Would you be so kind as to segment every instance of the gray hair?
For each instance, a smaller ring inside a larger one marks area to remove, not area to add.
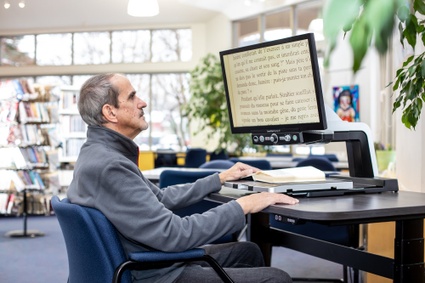
[[[102,108],[105,104],[109,104],[117,108],[118,108],[118,98],[119,92],[116,86],[111,83],[111,78],[118,74],[112,73],[105,74],[100,74],[92,77],[85,82],[81,88],[78,103],[78,110],[83,120],[90,126],[95,126],[93,125],[102,126],[106,121],[102,113]]]

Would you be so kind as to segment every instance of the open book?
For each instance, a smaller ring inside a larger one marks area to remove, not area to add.
[[[252,175],[253,180],[256,181],[272,183],[297,182],[316,181],[322,181],[326,179],[325,173],[322,171],[312,166],[305,166],[303,167],[299,167],[279,169],[258,171]]]

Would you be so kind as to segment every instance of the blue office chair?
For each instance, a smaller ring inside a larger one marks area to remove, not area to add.
[[[159,181],[159,187],[162,188],[172,185],[188,183],[192,183],[201,178],[208,176],[219,171],[212,169],[207,171],[195,171],[173,170],[165,170],[160,174]],[[218,203],[206,200],[203,200],[199,202],[180,209],[173,210],[173,212],[181,217],[188,216],[197,213],[202,213],[219,205]],[[226,235],[215,241],[212,243],[222,243],[231,242],[236,240],[238,235],[237,234],[232,234]]]
[[[210,153],[210,160],[209,158],[210,162],[212,160],[217,160],[217,159],[221,160],[225,160],[229,158],[228,154],[227,154],[226,150],[222,149],[224,150],[220,150],[219,152],[215,152],[215,151]]]
[[[314,155],[316,154],[312,154],[308,156],[311,157],[320,157],[325,158],[331,161],[332,162],[338,162],[339,160],[336,154],[320,154]]]
[[[228,169],[232,167],[235,163],[229,160],[220,159],[216,159],[216,160],[209,161],[203,164],[201,164],[199,168],[216,169]]]
[[[337,244],[343,245],[355,248],[358,248],[359,240],[359,229],[357,225],[339,226],[330,226],[314,223],[307,223],[300,225],[295,225],[287,223],[282,223],[275,219],[280,217],[275,215],[270,215],[270,225],[271,227],[319,239]],[[296,167],[307,166],[312,166],[323,171],[337,171],[329,159],[321,157],[309,157],[299,161]],[[315,281],[336,282],[348,282],[348,278],[347,271],[348,267],[344,266],[343,269],[343,280],[339,279],[319,279],[293,278],[293,281],[307,281],[311,280]],[[358,271],[354,271],[355,280],[358,280]]]
[[[237,162],[241,162],[252,166],[262,170],[271,170],[272,168],[272,167],[269,161],[265,159],[245,159],[233,158],[228,159],[236,163]]]
[[[325,171],[337,171],[335,167],[332,162],[328,159],[323,157],[309,157],[307,158],[302,160],[297,163],[296,167],[308,166],[312,166],[320,170]]]
[[[185,167],[197,168],[202,164],[206,162],[207,151],[205,149],[201,148],[191,148],[186,151],[185,162]]]
[[[162,167],[177,167],[177,153],[174,151],[170,149],[158,149],[156,152],[156,157],[154,162],[154,166],[155,168]]]
[[[117,283],[132,283],[130,270],[139,270],[150,267],[154,268],[160,264],[171,264],[177,262],[206,261],[212,266],[224,282],[233,282],[232,280],[217,262],[211,257],[205,254],[203,249],[197,248],[182,252],[163,252],[155,251],[131,253],[127,259],[115,228],[99,210],[70,203],[67,199],[60,201],[57,196],[53,196],[51,203],[60,225],[65,241],[68,256],[69,270],[69,274],[68,283],[79,283],[83,282],[100,283],[110,282]]]

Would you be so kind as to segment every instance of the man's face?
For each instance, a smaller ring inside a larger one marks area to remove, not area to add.
[[[121,133],[130,138],[133,139],[142,131],[148,129],[148,124],[145,118],[143,109],[148,105],[136,95],[136,92],[130,82],[126,77],[120,75],[116,75],[110,80],[116,87],[117,85],[119,91],[118,102],[119,107],[115,109],[115,114],[117,119],[117,123],[116,125]]]

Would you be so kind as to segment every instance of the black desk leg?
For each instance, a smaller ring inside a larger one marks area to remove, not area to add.
[[[425,283],[424,266],[424,245],[423,230],[424,224],[423,219],[417,219],[415,220],[402,220],[396,221],[396,229],[394,259],[394,283],[409,283],[413,282],[418,283]]]
[[[251,214],[249,218],[249,223],[248,230],[249,240],[257,244],[262,252],[266,266],[270,266],[271,264],[272,246],[269,235],[269,214],[263,213],[257,213],[255,214]]]

